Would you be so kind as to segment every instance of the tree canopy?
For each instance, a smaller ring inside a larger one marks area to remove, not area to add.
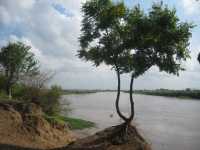
[[[176,9],[172,10],[161,4],[153,4],[152,8],[147,14],[138,6],[130,9],[125,6],[123,2],[115,3],[110,0],[92,0],[87,2],[83,5],[82,10],[84,13],[82,24],[82,33],[80,39],[81,50],[78,52],[80,58],[93,61],[96,66],[97,66],[104,62],[109,65],[117,65],[121,68],[121,72],[128,72],[131,70],[135,72],[135,76],[142,74],[152,66],[155,65],[159,67],[160,71],[165,71],[169,73],[178,74],[178,71],[183,69],[181,66],[181,62],[189,58],[189,52],[188,47],[191,34],[190,29],[194,26],[186,22],[180,22],[178,17],[176,15]]]

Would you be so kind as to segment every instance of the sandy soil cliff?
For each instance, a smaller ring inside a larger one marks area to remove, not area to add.
[[[4,102],[0,103],[0,144],[8,144],[22,146],[22,147],[41,148],[43,149],[61,147],[66,145],[69,143],[74,140],[74,138],[71,132],[65,126],[57,125],[52,125],[47,122],[43,117],[43,114],[40,107],[35,104],[24,104],[16,102],[7,102],[2,103]]]

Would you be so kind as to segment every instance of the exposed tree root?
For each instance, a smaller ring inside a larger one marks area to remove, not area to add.
[[[91,149],[112,150],[116,150],[114,149],[121,150],[150,150],[150,146],[138,132],[136,128],[134,126],[128,125],[124,123],[120,125],[111,127],[99,132],[94,135],[77,141],[68,147],[73,148],[78,148]]]
[[[136,128],[129,124],[125,123],[120,125],[119,125],[114,128],[113,131],[112,135],[111,135],[110,139],[112,143],[113,144],[117,145],[124,144],[130,141],[130,139],[131,141],[133,137],[138,137],[141,141],[145,141],[143,137],[139,134]]]

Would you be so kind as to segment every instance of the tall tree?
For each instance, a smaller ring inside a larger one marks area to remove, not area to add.
[[[20,42],[15,42],[17,43],[10,43],[6,46],[1,48],[0,55],[0,64],[2,65],[6,79],[6,91],[9,96],[11,96],[11,89],[12,85],[16,83],[19,79],[20,77],[25,75],[28,74],[36,74],[38,71],[38,63],[35,58],[33,53],[31,52],[30,51],[31,47],[29,46],[27,46]]]
[[[79,57],[84,59],[87,61],[92,61],[97,67],[102,63],[112,66],[115,70],[117,74],[118,84],[118,89],[116,101],[116,109],[118,114],[125,122],[121,131],[126,133],[129,126],[134,117],[134,103],[132,95],[134,79],[145,73],[149,69],[153,66],[157,66],[162,71],[178,75],[178,71],[183,70],[180,63],[190,57],[188,47],[191,34],[190,30],[193,26],[189,23],[185,22],[180,22],[178,16],[177,18],[175,9],[169,9],[168,7],[161,4],[156,4],[152,5],[152,9],[146,13],[137,6],[131,9],[126,7],[123,2],[117,3],[110,0],[91,0],[84,3],[82,9],[83,13],[82,30],[81,28],[82,33],[80,37],[80,44],[81,48],[78,52]],[[130,95],[131,113],[129,117],[122,114],[119,108],[120,84],[120,73],[131,73],[130,90]]]

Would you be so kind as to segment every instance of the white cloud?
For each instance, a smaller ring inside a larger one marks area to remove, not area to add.
[[[8,12],[6,11],[5,7],[0,6],[0,13],[1,11],[0,15],[0,19],[1,17],[0,23],[5,24],[5,25],[10,23],[11,21],[11,19]]]
[[[195,0],[182,0],[182,4],[184,9],[185,9],[185,12],[189,15],[196,14],[200,14],[199,7],[200,9],[200,5],[199,2],[198,2]]]
[[[79,71],[80,69],[82,73],[84,71],[78,66],[82,66],[87,71],[86,65],[79,60],[73,61],[75,60],[67,59],[64,57],[55,57],[50,55],[46,55],[38,48],[31,42],[31,40],[25,37],[22,37],[20,38],[14,35],[10,35],[7,41],[7,42],[3,44],[5,45],[9,42],[8,41],[15,42],[19,41],[24,43],[26,45],[31,46],[31,47],[30,51],[35,54],[36,59],[39,60],[40,63],[43,70],[44,69],[51,70],[57,72],[77,72],[81,72]],[[66,66],[67,65],[69,66]]]

